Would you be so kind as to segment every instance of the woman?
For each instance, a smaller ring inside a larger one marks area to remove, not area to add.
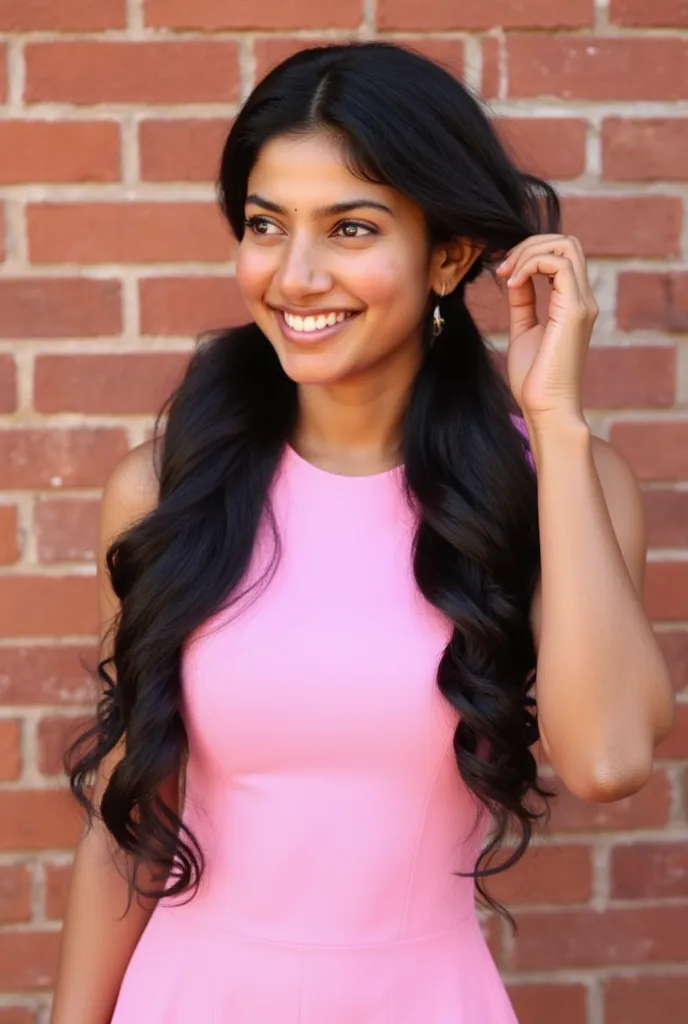
[[[239,244],[236,274],[254,323],[217,335],[200,346],[170,406],[158,461],[154,443],[135,448],[111,474],[103,498],[101,578],[105,640],[99,720],[70,772],[74,791],[89,808],[85,782],[95,771],[94,820],[77,849],[52,1024],[509,1024],[516,1019],[475,917],[473,881],[489,901],[482,879],[523,854],[545,797],[531,748],[537,737],[564,784],[585,800],[615,800],[638,790],[651,774],[654,745],[672,724],[672,688],[640,599],[645,551],[640,494],[630,469],[609,445],[591,436],[582,411],[581,380],[596,309],[579,243],[558,232],[558,204],[551,187],[515,169],[473,98],[441,67],[394,45],[367,43],[302,51],[274,70],[251,94],[226,140],[220,174],[220,202]],[[465,305],[465,285],[494,264],[507,286],[510,320],[507,388]],[[553,283],[547,321],[536,317],[533,280],[541,274]]]

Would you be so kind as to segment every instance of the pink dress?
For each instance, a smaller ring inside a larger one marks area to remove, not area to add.
[[[415,523],[401,491],[402,468],[367,477],[344,477],[316,468],[288,447],[271,491],[283,545],[280,566],[265,592],[241,611],[221,611],[188,639],[182,657],[184,713],[190,739],[184,817],[203,846],[207,862],[201,889],[187,905],[165,901],[156,908],[131,958],[111,1024],[515,1024],[517,1020],[476,918],[472,880],[456,878],[451,871],[472,869],[488,823],[476,824],[476,802],[459,777],[452,746],[457,714],[439,692],[435,680],[437,663],[452,632],[449,622],[420,595],[412,575],[410,546]],[[267,532],[259,533],[250,574],[262,571],[270,552]]]

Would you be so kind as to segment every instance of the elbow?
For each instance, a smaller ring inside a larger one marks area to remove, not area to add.
[[[599,764],[593,772],[570,779],[562,776],[562,780],[573,795],[586,802],[597,803],[609,803],[621,800],[634,795],[644,788],[652,776],[654,766],[652,756],[635,759],[634,763],[604,762]]]

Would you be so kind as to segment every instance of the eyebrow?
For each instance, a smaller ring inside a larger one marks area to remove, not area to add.
[[[365,208],[374,209],[394,216],[393,211],[383,203],[369,199],[355,199],[317,208],[312,213],[312,219],[334,216],[355,210]],[[286,215],[287,211],[276,203],[254,193],[246,196],[246,203],[252,203],[279,215]]]

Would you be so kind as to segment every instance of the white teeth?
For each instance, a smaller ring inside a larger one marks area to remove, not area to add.
[[[309,316],[303,317],[284,312],[284,317],[287,324],[294,330],[308,333],[323,329],[341,322],[353,314],[342,311],[337,313],[333,312],[316,316]]]

